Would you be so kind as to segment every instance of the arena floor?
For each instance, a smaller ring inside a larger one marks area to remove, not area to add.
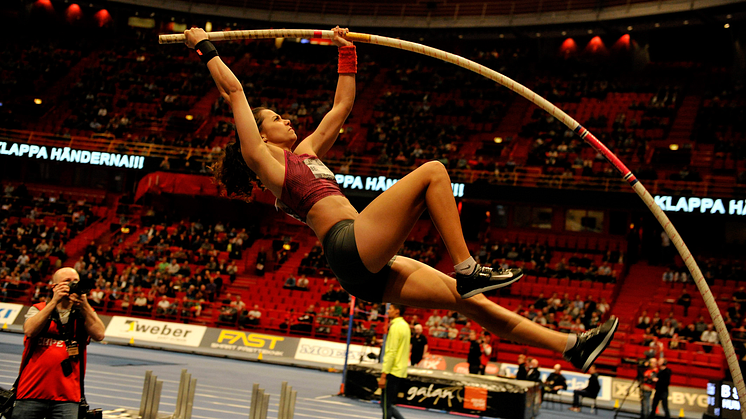
[[[92,344],[89,351],[86,379],[86,397],[93,408],[139,410],[145,371],[150,370],[163,382],[160,409],[161,414],[172,414],[174,410],[181,370],[185,368],[198,380],[192,417],[196,419],[235,419],[248,417],[252,384],[259,383],[271,396],[268,418],[276,418],[281,382],[287,381],[298,393],[294,417],[301,418],[332,419],[346,418],[355,419],[377,419],[381,417],[380,405],[337,396],[342,375],[314,370],[147,349],[109,345]],[[7,388],[12,385],[17,375],[22,353],[22,334],[0,333],[0,387]],[[540,418],[560,418],[613,417],[613,412],[601,410],[598,415],[578,414],[567,410],[567,405],[554,409],[542,408]],[[402,408],[401,412],[407,419],[442,418],[455,417],[445,413]]]

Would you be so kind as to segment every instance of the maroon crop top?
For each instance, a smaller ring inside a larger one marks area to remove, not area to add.
[[[315,156],[307,154],[297,155],[285,149],[285,176],[281,199],[276,199],[276,207],[281,209],[292,217],[304,223],[308,213],[315,203],[328,196],[338,195],[344,196],[339,187],[334,174]]]

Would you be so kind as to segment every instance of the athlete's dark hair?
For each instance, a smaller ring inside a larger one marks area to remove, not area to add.
[[[400,311],[400,316],[402,316],[403,317],[405,313],[407,306],[401,304],[397,304],[393,303],[391,305]]]
[[[219,195],[225,193],[226,196],[248,200],[251,196],[255,184],[260,188],[264,189],[257,175],[248,166],[242,156],[240,142],[237,131],[235,131],[235,140],[227,145],[221,158],[210,167],[213,173],[214,182],[218,189]],[[262,111],[268,109],[263,107],[252,108],[252,112],[260,131],[263,119],[260,115]]]

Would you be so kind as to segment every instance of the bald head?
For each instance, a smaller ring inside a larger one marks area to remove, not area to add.
[[[53,275],[53,284],[64,283],[69,283],[76,280],[79,280],[79,276],[76,270],[67,266],[56,271]]]

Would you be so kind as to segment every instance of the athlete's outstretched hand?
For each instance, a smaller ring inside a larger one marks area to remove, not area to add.
[[[331,28],[334,33],[334,37],[332,38],[332,42],[339,47],[353,45],[352,41],[349,41],[344,38],[350,30],[346,28],[341,28],[337,25],[335,28]]]
[[[184,34],[186,38],[185,43],[189,48],[194,49],[197,43],[205,39],[209,39],[206,33],[203,28],[191,28],[193,29],[185,30]]]

